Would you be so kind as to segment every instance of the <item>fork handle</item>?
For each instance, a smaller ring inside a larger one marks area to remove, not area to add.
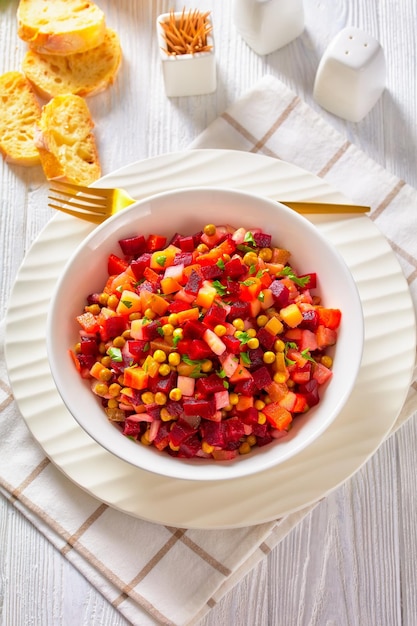
[[[314,202],[292,201],[280,200],[278,201],[295,211],[302,214],[363,214],[370,211],[370,207],[366,206],[346,204]]]

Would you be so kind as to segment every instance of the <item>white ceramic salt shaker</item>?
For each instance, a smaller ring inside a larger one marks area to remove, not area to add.
[[[232,14],[235,27],[249,46],[259,55],[265,55],[283,47],[298,37],[304,31],[304,15],[303,0],[233,0],[233,9]]]
[[[316,75],[313,93],[315,100],[326,110],[342,118],[352,122],[358,122],[363,119],[375,104],[384,90],[386,78],[386,69],[385,58],[382,47],[376,39],[358,28],[348,27],[338,33],[328,46],[320,62]]]
[[[207,45],[212,47],[207,51],[188,54],[169,55],[166,51],[167,44],[161,22],[168,22],[171,17],[170,13],[160,15],[157,19],[157,35],[166,95],[172,97],[189,96],[207,94],[214,92],[217,86],[215,51],[212,33],[207,34]],[[178,22],[183,15],[182,11],[172,15]],[[210,16],[206,16],[206,20],[212,26]]]

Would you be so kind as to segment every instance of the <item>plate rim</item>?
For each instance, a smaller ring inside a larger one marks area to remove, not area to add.
[[[337,192],[321,179],[297,166],[263,155],[231,150],[198,149],[185,152],[174,152],[131,163],[105,176],[94,184],[98,185],[103,183],[111,185],[122,186],[128,191],[133,186],[130,178],[137,178],[134,173],[138,171],[146,176],[146,170],[167,165],[176,171],[176,162],[182,160],[186,170],[189,160],[197,169],[208,165],[218,167],[220,162],[227,157],[236,163],[251,162],[259,164],[262,173],[264,163],[267,170],[270,165],[272,170],[287,169],[294,174],[295,178],[302,176],[306,177],[313,185],[318,187],[321,193],[335,194],[340,202],[349,202],[346,198]],[[26,406],[21,406],[22,397],[17,392],[16,399],[22,415],[32,434],[41,446],[46,454],[62,472],[80,487],[96,498],[110,505],[131,515],[157,523],[168,523],[190,528],[230,528],[251,525],[271,521],[276,518],[302,508],[317,500],[316,496],[313,501],[309,498],[295,505],[274,510],[274,512],[265,513],[258,518],[253,516],[249,523],[247,519],[238,522],[235,515],[232,521],[226,512],[222,522],[212,517],[200,519],[198,515],[193,517],[194,521],[185,522],[180,519],[176,520],[171,519],[169,515],[164,519],[158,515],[158,520],[154,516],[147,517],[144,511],[132,510],[132,506],[125,501],[115,501],[110,491],[104,498],[106,489],[99,488],[87,480],[80,480],[68,464],[48,448],[48,444],[33,426],[30,413]],[[48,223],[34,241],[23,261],[15,282],[9,302],[9,306],[6,313],[6,330],[5,353],[12,390],[16,385],[15,366],[9,367],[12,356],[16,357],[16,343],[8,339],[9,331],[15,322],[13,318],[14,300],[17,288],[22,278],[22,270],[30,266],[31,256],[35,254],[37,246],[42,245],[42,241],[48,236],[51,229],[57,227],[61,221],[73,224],[78,236],[83,236],[88,229],[80,226],[80,221],[57,214]],[[341,480],[337,480],[335,484],[329,486],[317,497],[322,497],[337,487],[362,466],[375,451],[385,438],[400,411],[408,389],[409,380],[399,395],[398,410],[380,434],[378,445],[365,453],[363,451],[359,464]],[[409,291],[398,261],[387,242],[385,243],[398,267],[398,271],[404,279],[404,289],[409,300],[409,307],[412,313],[409,331],[414,337],[414,347],[411,351],[414,357],[415,337],[415,322],[414,311]],[[130,466],[126,470],[127,475],[134,473],[137,480],[147,483],[155,482],[155,476],[137,468]],[[226,485],[225,489],[233,484],[233,490],[239,481],[247,481],[248,476],[219,482],[215,480],[213,485],[209,485],[210,491],[216,493],[216,488],[221,489]],[[91,453],[100,465],[109,453],[100,449],[100,455],[93,447],[100,447],[91,439],[92,448]],[[166,480],[176,482],[174,491],[188,482],[180,479],[162,479],[160,487],[166,488]],[[379,236],[386,241],[382,234],[378,230],[376,226],[372,223],[375,230],[375,237]],[[278,471],[285,470],[285,464],[296,461],[289,459]],[[202,487],[207,486],[207,481],[197,481]],[[410,365],[410,381],[411,377],[414,359]],[[49,374],[51,384],[55,387],[51,374]],[[80,428],[72,416],[75,428]],[[355,218],[361,220],[370,220],[366,217]],[[297,456],[298,461],[303,454],[301,452]],[[264,472],[254,475],[259,478]],[[119,182],[124,176],[123,185]],[[208,185],[206,181],[199,186]],[[143,197],[147,197],[150,193],[145,193]],[[176,187],[184,186],[177,183]],[[325,225],[332,221],[326,220]],[[120,463],[128,465],[118,459]],[[201,176],[206,176],[205,171]],[[137,475],[138,471],[141,476]]]

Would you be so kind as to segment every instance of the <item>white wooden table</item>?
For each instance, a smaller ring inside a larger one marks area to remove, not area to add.
[[[275,74],[317,110],[321,110],[312,100],[312,87],[319,60],[328,42],[344,27],[352,24],[372,34],[383,44],[387,61],[387,90],[372,112],[359,124],[349,124],[322,111],[325,118],[376,161],[413,186],[417,186],[417,31],[417,5],[414,0],[366,2],[359,0],[305,0],[306,32],[289,46],[264,58],[252,53],[234,30],[229,2],[202,0],[186,7],[212,11],[218,63],[218,89],[213,95],[169,100],[164,93],[155,35],[155,17],[174,8],[181,11],[183,3],[164,0],[99,0],[99,5],[105,10],[109,24],[121,35],[125,61],[115,87],[88,101],[96,124],[104,175],[132,161],[184,149],[221,112],[266,73]],[[413,419],[394,435],[352,479],[332,493],[203,620],[203,626],[268,626],[311,625],[412,626],[417,624],[417,497],[417,419]],[[12,506],[0,498],[0,626],[74,626],[121,626],[128,623],[86,581]],[[47,187],[40,168],[29,169],[10,167],[2,163],[0,167],[1,314],[3,318],[15,274],[32,241],[52,215],[46,204]],[[0,73],[19,68],[26,46],[17,39],[15,17],[18,0],[0,0]]]

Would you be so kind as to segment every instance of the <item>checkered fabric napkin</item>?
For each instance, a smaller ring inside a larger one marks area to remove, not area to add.
[[[189,530],[148,523],[119,512],[94,499],[67,479],[47,458],[33,439],[20,415],[9,386],[3,352],[0,361],[0,490],[111,603],[134,625],[161,624],[183,626],[197,623],[248,571],[277,545],[310,511],[311,507],[273,522],[246,528],[213,531]],[[417,192],[402,181],[385,171],[339,134],[278,80],[267,76],[211,125],[191,147],[236,149],[257,152],[291,162],[324,178],[335,188],[353,200],[372,207],[371,217],[385,234],[397,255],[409,283],[415,305],[417,305],[417,242],[414,234],[417,230]],[[416,371],[408,396],[395,429],[417,410]]]

